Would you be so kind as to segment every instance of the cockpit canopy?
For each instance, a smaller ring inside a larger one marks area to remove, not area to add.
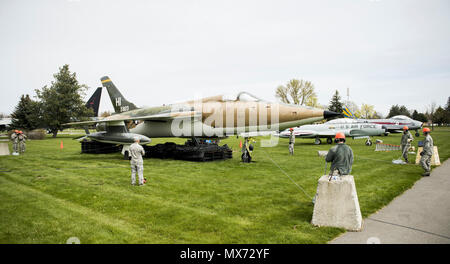
[[[236,95],[232,95],[228,94],[229,95],[223,95],[222,100],[224,102],[238,101],[243,102],[263,102],[265,101],[247,92],[241,92]]]
[[[357,123],[357,120],[353,119],[344,118],[341,118],[337,119],[331,120],[327,122],[325,123],[327,124],[346,124]]]
[[[403,120],[410,120],[412,119],[404,115],[396,115],[398,116],[393,116],[392,119]]]

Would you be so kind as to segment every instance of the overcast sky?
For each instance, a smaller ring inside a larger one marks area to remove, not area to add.
[[[86,98],[101,84],[99,79],[107,74],[128,100],[139,106],[153,106],[205,96],[246,91],[270,101],[276,101],[274,94],[276,87],[293,78],[313,81],[320,104],[327,105],[336,89],[346,99],[346,88],[350,88],[350,99],[358,104],[365,103],[374,105],[376,110],[386,115],[391,105],[398,104],[422,111],[433,101],[444,106],[450,93],[450,1],[377,0],[283,1],[230,1],[170,1],[53,0],[43,1],[0,0],[0,112],[11,114],[22,94],[36,95],[33,90],[50,84],[59,67],[69,63],[70,70],[76,72],[79,81],[90,87]],[[113,108],[104,90],[100,111]]]

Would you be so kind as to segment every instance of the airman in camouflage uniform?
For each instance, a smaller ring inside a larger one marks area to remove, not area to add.
[[[430,169],[431,162],[431,158],[433,154],[433,150],[434,146],[433,144],[433,140],[430,135],[430,129],[428,128],[424,128],[423,131],[424,136],[425,134],[425,139],[423,142],[423,150],[420,154],[421,156],[420,163],[422,167],[425,171],[422,175],[423,176],[430,176],[430,172],[431,168]]]
[[[19,145],[19,151],[20,153],[24,153],[26,149],[26,144],[25,142],[27,137],[26,136],[23,132],[24,131],[19,131],[18,137]]]
[[[136,171],[138,174],[139,180],[138,184],[143,185],[144,183],[143,170],[144,169],[142,156],[145,155],[145,151],[143,147],[138,143],[140,142],[139,138],[134,139],[135,143],[134,143],[130,146],[129,151],[131,159],[130,161],[131,169],[131,184],[134,185],[136,184]]]
[[[410,132],[409,131],[407,126],[405,126],[404,125],[403,130],[404,131],[401,140],[401,144],[402,154],[404,159],[407,164],[408,162],[408,151],[411,146],[411,141],[413,141],[413,138]]]
[[[337,145],[331,148],[328,152],[326,158],[326,162],[331,162],[330,173],[330,180],[332,176],[336,176],[347,175],[351,173],[352,166],[354,158],[352,149],[347,145],[345,143],[345,135],[340,132],[335,135],[335,141]]]
[[[289,147],[289,152],[291,156],[292,154],[293,156],[294,152],[295,136],[293,132],[294,132],[292,127],[291,129],[290,127]]]
[[[11,135],[11,139],[13,146],[13,153],[18,153],[18,141],[19,143],[18,134],[18,130],[15,130]]]

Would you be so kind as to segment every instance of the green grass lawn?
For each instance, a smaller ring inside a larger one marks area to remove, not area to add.
[[[203,163],[173,160],[146,159],[144,173],[149,183],[141,187],[131,186],[129,162],[123,159],[120,153],[96,155],[80,153],[80,144],[67,135],[62,135],[54,139],[28,141],[27,152],[21,156],[0,156],[0,243],[65,243],[69,237],[78,237],[82,243],[325,243],[345,231],[337,228],[315,227],[310,224],[313,210],[311,199],[315,192],[318,180],[324,170],[324,159],[317,156],[317,150],[329,150],[330,144],[314,145],[312,139],[296,139],[295,156],[288,156],[288,139],[281,139],[277,147],[267,148],[256,147],[253,156],[254,162],[246,165],[240,162],[239,139],[232,137],[222,141],[230,146],[235,151],[231,160]],[[422,170],[419,165],[395,165],[390,162],[399,157],[401,152],[374,152],[375,146],[366,147],[363,139],[351,140],[347,142],[352,148],[356,157],[353,168],[361,210],[364,217],[374,213],[413,185],[421,176]],[[450,155],[450,128],[437,128],[432,135],[443,163]],[[378,137],[386,143],[399,144],[401,134],[393,134],[387,137]],[[152,145],[168,141],[183,143],[184,139],[153,139]],[[306,195],[280,170],[278,166],[306,191]],[[422,136],[413,142],[417,146],[417,140],[423,140]],[[65,148],[59,149],[62,140]],[[412,162],[416,157],[409,157]]]

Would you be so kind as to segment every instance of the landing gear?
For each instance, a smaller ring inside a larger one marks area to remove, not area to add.
[[[244,145],[243,143],[242,150],[241,161],[245,163],[250,163],[252,159],[251,154],[251,153],[253,150],[253,145],[250,144],[249,139],[250,138],[245,138],[244,141]]]
[[[333,140],[332,142],[332,138],[327,138],[327,142],[328,144],[332,144]]]
[[[124,160],[130,160],[131,158],[129,152],[130,145],[123,145],[122,152],[121,152],[124,158]]]
[[[416,129],[415,137],[419,137],[420,135],[420,134]]]
[[[241,155],[241,158],[242,162],[246,163],[250,163],[252,158],[251,157],[250,153],[247,151],[245,152]]]
[[[314,144],[316,145],[320,145],[321,144],[321,140],[318,138],[316,138]]]
[[[388,133],[384,133],[384,136],[388,136],[390,134]]]
[[[372,141],[370,139],[370,138],[366,140],[365,145],[368,146],[372,146]]]

